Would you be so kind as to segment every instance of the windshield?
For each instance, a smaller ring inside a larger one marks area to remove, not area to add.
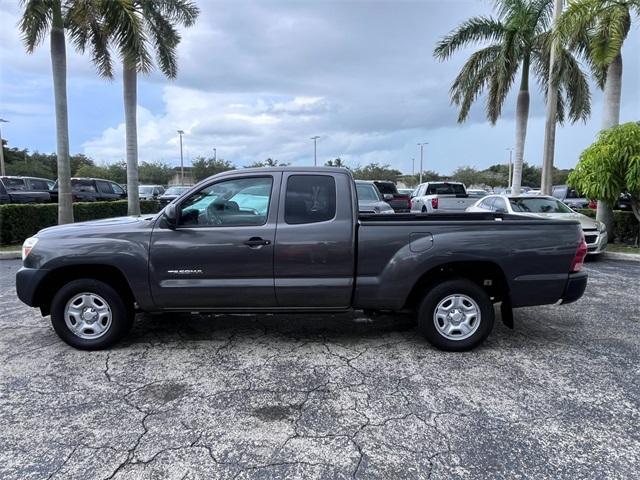
[[[397,194],[397,190],[395,184],[391,182],[375,182],[375,184],[380,192],[383,194]]]
[[[539,213],[572,213],[572,210],[561,202],[555,199],[545,198],[511,198],[509,201],[514,212]]]
[[[190,187],[183,186],[181,187],[172,187],[168,188],[165,192],[165,195],[179,195],[184,192],[188,190]]]
[[[370,184],[356,184],[357,194],[359,200],[380,201],[377,190],[375,186]]]
[[[140,186],[139,189],[139,193],[144,194],[152,194],[153,190],[153,187],[147,186]]]

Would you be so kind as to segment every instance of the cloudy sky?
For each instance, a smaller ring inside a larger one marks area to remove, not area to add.
[[[494,128],[485,120],[482,103],[477,104],[464,126],[456,123],[457,110],[449,104],[448,88],[469,52],[462,52],[446,63],[435,62],[431,55],[436,41],[468,16],[491,13],[491,1],[374,1],[368,0],[332,1],[208,0],[198,2],[202,12],[196,26],[183,32],[183,40],[179,48],[179,77],[170,82],[157,73],[140,78],[138,100],[139,160],[159,160],[174,164],[180,162],[176,129],[185,129],[185,158],[212,154],[215,146],[219,156],[242,166],[269,157],[299,165],[313,164],[313,136],[318,134],[318,162],[340,156],[352,167],[374,162],[387,163],[407,173],[412,171],[412,158],[420,159],[416,143],[426,141],[425,168],[447,173],[462,165],[482,167],[507,160],[506,148],[513,145],[515,96],[508,97],[502,118]],[[43,44],[34,55],[25,54],[16,25],[20,14],[18,1],[0,0],[0,116],[10,121],[1,128],[10,146],[46,152],[55,151],[54,115],[48,43]],[[87,56],[81,57],[68,47],[68,91],[71,151],[87,154],[100,163],[124,159],[124,130],[120,75],[110,82],[99,79]],[[601,123],[602,93],[593,89],[593,116],[587,123],[561,127],[557,134],[556,165],[573,167],[581,150],[592,141]],[[622,122],[640,119],[640,35],[637,21],[623,51],[624,62]],[[528,162],[541,165],[544,115],[541,93],[533,84],[531,112],[525,157]]]

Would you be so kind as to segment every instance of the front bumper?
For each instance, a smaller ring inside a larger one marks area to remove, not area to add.
[[[608,242],[608,235],[607,231],[602,231],[597,233],[589,232],[585,232],[585,238],[588,239],[591,237],[595,237],[591,242],[587,241],[587,255],[595,255],[605,252]]]
[[[36,296],[38,288],[44,278],[49,272],[49,270],[28,268],[23,267],[16,273],[16,289],[18,298],[24,303],[29,306],[34,307],[38,306]]]
[[[577,272],[575,273],[570,273],[561,299],[561,304],[566,304],[574,302],[581,298],[586,288],[588,278],[588,274],[585,272]]]

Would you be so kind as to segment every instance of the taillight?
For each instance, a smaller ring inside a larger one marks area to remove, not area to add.
[[[587,252],[587,246],[584,235],[581,236],[581,241],[578,247],[571,266],[571,272],[579,272],[582,268]]]
[[[409,198],[407,198],[407,205],[410,210],[412,207],[412,200]]]
[[[439,205],[438,199],[439,198],[435,197],[431,199],[431,205],[433,209],[438,209],[438,203]]]

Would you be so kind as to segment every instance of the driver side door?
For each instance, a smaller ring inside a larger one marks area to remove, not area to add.
[[[206,185],[183,199],[177,207],[178,219],[176,227],[172,229],[159,218],[152,234],[150,248],[150,284],[154,301],[160,309],[233,309],[240,306],[244,309],[276,306],[273,263],[277,210],[277,202],[281,172],[239,175],[220,179]]]

